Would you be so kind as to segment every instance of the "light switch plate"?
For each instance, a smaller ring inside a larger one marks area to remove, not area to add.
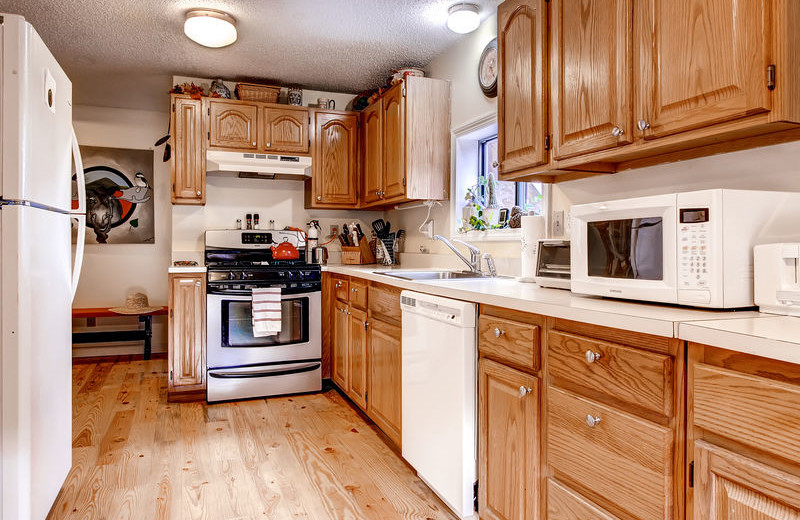
[[[562,237],[564,234],[564,210],[553,212],[552,227],[552,233],[553,237]]]

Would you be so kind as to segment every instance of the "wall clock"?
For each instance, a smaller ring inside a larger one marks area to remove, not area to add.
[[[486,46],[481,55],[478,66],[478,76],[479,84],[485,96],[492,98],[497,96],[498,57],[497,50],[497,38],[493,38]]]

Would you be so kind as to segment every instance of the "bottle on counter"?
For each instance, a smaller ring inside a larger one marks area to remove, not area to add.
[[[246,229],[250,230],[253,229],[252,226],[252,214],[249,213],[245,215],[246,221]]]
[[[241,230],[242,228],[242,219],[236,219],[235,228],[237,230]]]
[[[256,213],[253,216],[253,223],[254,229],[258,230],[260,228],[259,223],[259,215],[260,214]]]

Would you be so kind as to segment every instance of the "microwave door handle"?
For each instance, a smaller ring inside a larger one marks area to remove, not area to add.
[[[316,362],[295,366],[291,368],[281,367],[276,367],[269,369],[264,369],[250,372],[238,371],[209,371],[209,377],[221,379],[238,379],[251,378],[268,377],[284,375],[288,375],[302,373],[316,370],[321,367],[321,363]]]

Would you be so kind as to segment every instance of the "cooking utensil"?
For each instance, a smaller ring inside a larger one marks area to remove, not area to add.
[[[274,260],[295,260],[299,259],[299,252],[296,247],[292,244],[288,242],[283,242],[276,246],[271,246],[272,255]]]
[[[390,237],[389,236],[391,228],[391,223],[387,221],[385,223],[385,227],[383,232],[384,234],[384,238]]]
[[[356,224],[356,228],[359,236],[359,239],[363,238],[365,236],[360,225],[361,224]]]
[[[384,229],[386,225],[385,221],[382,219],[378,219],[376,220],[371,223],[373,229],[376,233],[378,237],[381,237]]]
[[[322,246],[319,246],[312,249],[312,262],[316,264],[322,265],[326,265],[328,260],[328,251],[326,247]]]

